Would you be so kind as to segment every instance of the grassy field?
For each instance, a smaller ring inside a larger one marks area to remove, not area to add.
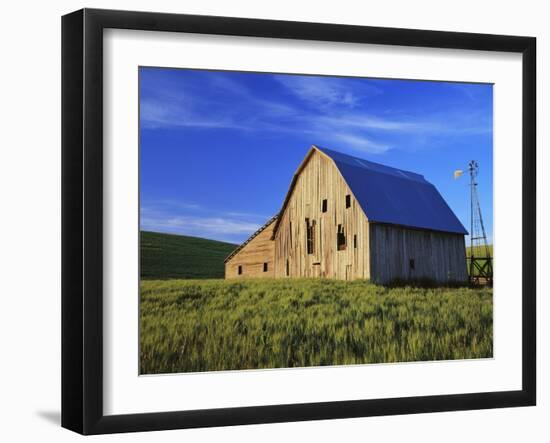
[[[361,281],[348,282],[316,279],[244,280],[239,281],[205,280],[142,281],[140,319],[140,370],[142,374],[241,369],[291,367],[492,357],[492,290],[485,288],[422,288],[404,287],[388,288]]]
[[[141,279],[173,279],[177,278],[184,279],[188,278],[197,279],[224,278],[224,260],[238,245],[195,237],[140,231],[140,267]]]

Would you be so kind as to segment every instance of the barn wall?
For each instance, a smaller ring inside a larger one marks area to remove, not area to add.
[[[369,235],[368,222],[362,210],[333,162],[323,154],[315,150],[298,177],[284,213],[279,215],[280,221],[275,240],[275,277],[287,277],[287,259],[289,273],[288,277],[320,277],[344,279],[369,278]],[[307,254],[306,237],[306,218],[316,223],[314,237],[315,248],[313,254]],[[343,226],[347,244],[345,250],[337,250],[337,229],[339,224]],[[322,212],[322,199],[327,199],[327,212]],[[346,208],[346,195],[350,195],[352,207]],[[352,241],[356,234],[356,248]]]
[[[386,284],[394,279],[417,279],[428,278],[441,283],[452,281],[467,281],[467,276],[465,243],[463,235],[411,229],[376,223],[370,223],[370,234],[371,242],[370,246],[371,278],[373,282]],[[414,260],[414,270],[410,265],[410,259]]]
[[[274,243],[271,239],[275,222],[275,220],[269,225],[246,245],[234,256],[225,263],[225,278],[229,279],[234,278],[270,278],[274,277]],[[264,273],[264,263],[268,263],[268,271]],[[242,266],[242,274],[238,275],[238,266]]]

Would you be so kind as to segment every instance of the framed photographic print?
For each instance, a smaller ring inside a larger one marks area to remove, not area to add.
[[[84,9],[62,17],[63,292],[62,297],[62,426],[83,434],[93,434],[535,405],[536,398],[535,287],[536,234],[535,79],[535,38],[234,18]]]

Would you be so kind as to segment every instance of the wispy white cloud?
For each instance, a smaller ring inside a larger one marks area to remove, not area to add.
[[[356,106],[369,95],[377,94],[381,92],[377,87],[347,79],[343,79],[331,77],[299,76],[287,76],[283,75],[275,78],[292,93],[302,100],[306,101],[316,106],[324,108],[336,105],[352,108]],[[354,87],[350,87],[349,82],[353,82]]]
[[[426,121],[402,120],[398,120],[386,118],[381,118],[376,116],[365,114],[361,112],[357,112],[334,116],[323,116],[319,118],[320,122],[334,126],[369,130],[377,130],[397,132],[433,132],[438,131],[442,128],[434,122]]]
[[[143,217],[141,220],[142,229],[163,230],[177,231],[182,234],[199,236],[209,238],[218,238],[229,235],[250,235],[262,225],[255,223],[251,223],[239,220],[219,217],[181,216],[172,216],[174,217],[160,218]]]
[[[278,127],[273,130],[280,129],[280,118],[290,118],[296,115],[296,109],[283,103],[264,99],[255,96],[242,84],[223,76],[212,74],[208,79],[208,91],[201,90],[191,87],[185,91],[178,90],[174,91],[168,90],[162,85],[142,96],[140,103],[140,117],[142,125],[146,128],[153,129],[175,127],[191,127],[199,129],[230,129],[255,131],[260,130],[269,130],[274,125]]]
[[[223,215],[228,217],[247,218],[259,219],[263,221],[269,220],[270,216],[265,215],[261,214],[246,212],[235,212],[231,211],[229,212],[224,212]]]
[[[200,210],[205,209],[197,203],[191,201],[187,201],[171,199],[164,199],[156,202],[157,206],[175,209],[188,210]],[[149,206],[145,206],[145,210],[153,210]]]
[[[343,144],[356,151],[367,153],[377,154],[385,152],[389,150],[391,146],[383,143],[375,142],[361,135],[354,135],[347,133],[334,133],[330,135],[330,138],[341,145]]]
[[[261,226],[262,226],[269,217],[246,212],[217,211],[187,202],[172,200],[160,200],[160,201],[144,203],[141,207],[140,214],[140,229],[151,231],[179,234],[239,243],[246,239]]]
[[[147,128],[152,129],[166,127],[184,127],[207,128],[220,128],[247,129],[229,116],[203,113],[193,109],[189,104],[186,105],[175,102],[155,100],[151,98],[141,99],[140,108],[140,116],[142,124]]]
[[[304,136],[311,143],[325,144],[334,143],[340,149],[379,154],[395,148],[408,149],[433,136],[450,135],[458,136],[491,133],[493,124],[485,119],[457,112],[455,117],[451,112],[440,114],[427,112],[421,118],[380,112],[376,115],[368,113],[368,99],[383,92],[376,86],[356,79],[287,75],[272,76],[277,84],[298,100],[291,101],[271,100],[255,95],[245,84],[217,72],[204,77],[201,85],[186,83],[186,90],[163,89],[162,84],[141,99],[141,119],[145,128],[188,127],[199,129],[230,129],[244,131],[262,132],[271,137],[277,137],[289,134]],[[400,135],[412,136],[405,147],[395,139]]]

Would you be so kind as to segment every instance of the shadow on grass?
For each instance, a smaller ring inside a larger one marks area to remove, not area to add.
[[[442,283],[428,278],[421,279],[408,280],[398,279],[394,279],[389,283],[382,286],[389,288],[400,288],[404,287],[425,288],[429,289],[436,288],[473,288],[471,289],[486,287],[486,286],[468,281],[450,281]]]

